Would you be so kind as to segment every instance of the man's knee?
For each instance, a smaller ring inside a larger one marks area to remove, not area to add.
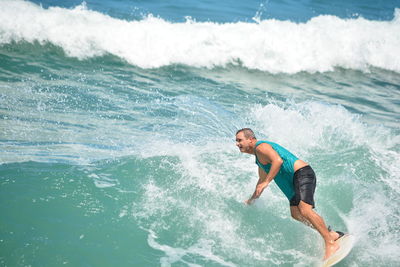
[[[300,221],[301,219],[300,215],[295,213],[291,213],[291,217],[296,220]]]
[[[312,208],[312,206],[306,203],[301,201],[301,202],[298,207],[300,213],[303,217],[307,218],[313,213]]]
[[[293,206],[290,211],[291,211],[291,215],[293,219],[300,221],[304,220],[303,219],[298,208]]]

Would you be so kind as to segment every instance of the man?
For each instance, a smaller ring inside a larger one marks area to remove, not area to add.
[[[342,232],[337,232],[328,230],[322,217],[317,214],[313,209],[315,205],[314,202],[314,193],[316,185],[316,178],[313,170],[307,163],[299,159],[287,150],[278,144],[267,141],[258,141],[250,128],[244,128],[236,132],[236,144],[242,153],[246,153],[255,155],[258,168],[259,179],[257,183],[255,191],[249,200],[244,201],[249,205],[259,198],[263,191],[273,179],[287,197],[290,203],[291,216],[295,219],[317,230],[325,241],[325,251],[324,260],[330,257],[339,247],[337,240],[344,235]]]

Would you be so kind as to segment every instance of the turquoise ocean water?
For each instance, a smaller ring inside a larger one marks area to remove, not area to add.
[[[316,208],[330,226],[355,234],[356,240],[353,252],[337,266],[400,266],[400,260],[400,3],[396,1],[313,1],[309,0],[231,1],[129,1],[125,0],[87,1],[42,1],[0,0],[0,266],[317,266],[323,253],[323,242],[317,233],[290,218],[287,200],[275,185],[271,185],[253,206],[245,206],[242,202],[252,194],[257,180],[257,168],[252,157],[240,153],[235,146],[234,135],[238,128],[252,127],[259,138],[277,142],[311,164],[317,174]]]

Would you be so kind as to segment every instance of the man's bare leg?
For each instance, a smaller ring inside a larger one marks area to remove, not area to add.
[[[314,229],[315,230],[316,230],[313,226],[306,218],[302,216],[298,207],[296,206],[290,206],[290,209],[292,218]]]
[[[298,207],[296,206],[290,206],[291,215],[293,219],[295,219],[300,222],[310,227],[315,230],[316,230],[315,228],[306,218],[302,216]],[[328,233],[332,236],[330,237],[336,241],[340,236],[337,232],[333,231],[331,231]]]
[[[318,231],[323,238],[325,242],[325,254],[324,259],[329,258],[333,253],[339,249],[339,245],[334,241],[340,236],[334,231],[329,232],[322,217],[317,214],[311,207],[313,206],[301,201],[297,207],[292,206],[290,207],[291,211],[292,217],[298,220],[314,229]]]

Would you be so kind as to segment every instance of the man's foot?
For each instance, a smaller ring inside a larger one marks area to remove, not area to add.
[[[337,231],[333,231],[329,225],[328,230],[330,235],[333,240],[336,241],[340,238],[344,236],[345,234],[343,232]]]
[[[336,252],[339,248],[340,247],[338,242],[337,242],[343,235],[344,237],[344,233],[339,231],[333,231],[330,226],[328,228],[329,234],[331,238],[331,241],[327,242],[325,242],[325,253],[324,260],[328,259],[332,254]]]
[[[339,249],[339,245],[338,242],[334,241],[329,241],[331,242],[325,242],[325,255],[323,260],[325,260],[327,259]]]

